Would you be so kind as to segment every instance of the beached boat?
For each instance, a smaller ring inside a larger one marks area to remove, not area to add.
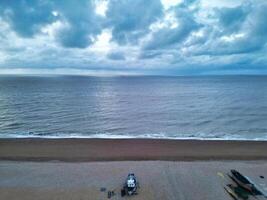
[[[231,172],[232,176],[230,176],[235,183],[241,187],[245,189],[254,195],[262,195],[262,194],[254,185],[249,179],[236,170],[231,170]]]
[[[124,194],[131,195],[137,194],[138,183],[136,177],[133,173],[130,173],[130,175],[129,173],[125,182],[123,190],[121,192],[122,196],[126,195]]]

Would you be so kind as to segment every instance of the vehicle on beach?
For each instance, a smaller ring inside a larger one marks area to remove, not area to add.
[[[135,175],[133,174],[135,173],[129,173],[125,182],[122,190],[121,191],[121,196],[129,195],[127,196],[136,195],[137,193],[137,189],[139,186],[139,182],[138,184],[137,179]]]

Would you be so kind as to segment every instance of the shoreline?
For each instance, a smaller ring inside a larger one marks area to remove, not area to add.
[[[184,140],[162,139],[94,139],[66,138],[62,139],[24,138],[11,138],[7,139],[0,139],[0,160],[25,161],[53,161],[78,162],[109,161],[130,161],[151,160],[174,161],[186,161],[209,160],[267,160],[267,141],[244,141],[222,140]]]
[[[234,137],[230,138],[222,138],[216,137],[212,138],[194,137],[155,137],[151,136],[143,137],[139,137],[118,135],[106,136],[108,135],[90,136],[32,136],[28,135],[24,136],[23,135],[13,136],[13,133],[12,135],[8,135],[4,137],[0,136],[0,140],[19,139],[51,139],[55,140],[60,139],[90,139],[117,140],[131,139],[142,140],[147,140],[145,139],[151,140],[149,139],[156,140],[179,140],[184,141],[182,140],[205,141],[245,141],[252,142],[256,141],[263,142],[267,142],[267,138],[256,138],[250,139]]]

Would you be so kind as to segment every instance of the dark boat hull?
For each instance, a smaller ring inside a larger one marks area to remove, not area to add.
[[[250,180],[237,171],[235,170],[231,170],[231,173],[230,178],[239,186],[245,189],[251,193],[251,194],[256,195],[262,195],[262,193],[255,187],[253,183],[250,182]]]

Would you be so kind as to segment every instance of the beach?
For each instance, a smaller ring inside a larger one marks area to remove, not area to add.
[[[196,160],[267,160],[267,142],[263,141],[223,141],[201,140],[179,140],[157,139],[54,139],[29,138],[25,139],[0,139],[0,160],[31,161],[49,161],[53,160],[73,162],[90,161],[128,161],[151,160],[185,161]]]
[[[112,190],[116,194],[110,199],[117,200],[122,199],[145,200],[212,200],[231,200],[231,197],[224,191],[223,186],[231,181],[227,179],[226,173],[231,169],[237,169],[259,185],[265,192],[267,189],[267,161],[179,161],[144,161],[102,162],[77,162],[73,163],[69,162],[41,162],[9,161],[0,161],[0,200],[45,200],[49,199],[54,200],[102,200],[107,199],[107,192]],[[127,175],[130,172],[134,172],[140,183],[138,194],[130,197],[121,197],[120,191]],[[260,179],[259,175],[265,175],[266,178]],[[107,191],[101,192],[101,188],[105,188]],[[224,174],[224,177],[219,176],[218,174]]]
[[[232,169],[236,169],[243,173],[260,186],[263,191],[267,193],[267,147],[266,142],[256,141],[217,141],[195,140],[133,139],[31,139],[0,139],[0,199],[23,200],[40,199],[63,199],[82,200],[107,199],[107,191],[114,191],[115,195],[110,199],[130,199],[120,196],[120,190],[128,173],[132,172],[136,174],[140,183],[139,194],[130,198],[138,200],[162,199],[171,200],[192,200],[197,199],[210,200],[215,199],[219,200],[232,199],[222,187],[230,181],[226,174]],[[261,176],[266,176],[262,180]],[[105,191],[100,190],[105,187]]]

